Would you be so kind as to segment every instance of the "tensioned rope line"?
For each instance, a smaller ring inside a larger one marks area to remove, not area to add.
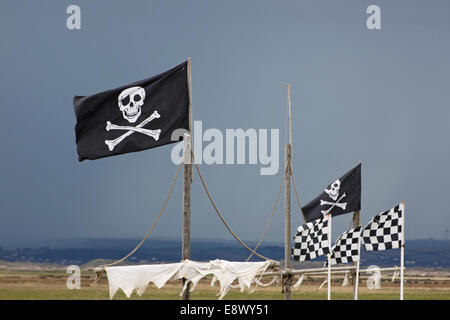
[[[280,186],[272,212],[267,223],[266,224],[265,228],[257,244],[254,249],[254,251],[256,251],[264,238],[269,226],[271,223],[273,217],[276,210],[277,206],[281,193],[284,179],[285,175],[283,175],[280,184]],[[253,253],[250,253],[250,254],[246,260],[245,259],[246,262],[250,260],[253,255]]]
[[[177,169],[175,176],[173,180],[167,196],[166,197],[162,207],[157,217],[148,231],[144,237],[136,247],[127,254],[127,255],[120,259],[109,264],[104,265],[100,266],[104,271],[105,266],[106,267],[112,266],[120,263],[124,261],[138,250],[146,240],[156,226],[164,211],[167,205],[169,199],[172,193],[179,174],[181,167],[183,163],[181,162]]]
[[[301,206],[299,197],[296,186],[293,170],[292,163],[290,166],[291,171],[291,175],[295,192],[298,206],[300,211],[302,214],[305,221],[306,221],[305,218],[304,213]]]
[[[195,162],[193,153],[191,152],[192,159],[196,168],[198,174],[202,183],[204,189],[207,194],[207,195],[217,214],[222,222],[228,230],[239,243],[251,252],[261,258],[267,260],[273,260],[266,257],[256,252],[250,248],[234,233],[226,222],[223,217],[212,198],[212,197],[207,187],[199,168],[198,164],[196,163]]]

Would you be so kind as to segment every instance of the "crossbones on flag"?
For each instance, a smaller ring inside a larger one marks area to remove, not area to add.
[[[362,241],[366,251],[377,251],[400,248],[403,240],[403,205],[401,204],[389,210],[381,213],[376,216],[367,224],[362,233]]]
[[[357,166],[329,185],[322,193],[302,208],[305,221],[308,222],[315,220],[327,215],[329,212],[333,216],[339,215],[359,210],[361,206],[361,164],[358,164]]]
[[[75,96],[73,102],[77,122],[75,127],[77,150],[79,157],[79,161],[96,159],[121,154],[143,150],[175,142],[170,139],[174,130],[179,129],[189,130],[189,94],[187,76],[187,61],[172,69],[147,79],[113,89],[87,96]]]
[[[327,217],[323,217],[312,222],[309,222],[298,227],[296,235],[294,237],[294,248],[292,248],[292,255],[294,260],[299,261],[307,261],[329,253],[330,251],[328,228],[328,224],[329,222]]]

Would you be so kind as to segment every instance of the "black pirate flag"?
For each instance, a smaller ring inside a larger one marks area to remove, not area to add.
[[[75,127],[77,150],[80,161],[87,159],[94,159],[143,150],[175,142],[171,140],[172,132],[178,128],[189,130],[189,94],[187,76],[187,61],[176,67],[159,75],[137,82],[114,89],[87,96],[75,96],[73,103],[77,122]]]
[[[359,210],[361,206],[361,163],[354,168],[332,183],[316,198],[302,208],[305,221],[308,222],[318,219],[330,213],[335,216]]]

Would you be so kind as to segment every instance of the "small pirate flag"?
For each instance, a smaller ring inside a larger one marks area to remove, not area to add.
[[[361,164],[360,164],[332,183],[317,197],[302,208],[302,209],[306,223],[320,218],[330,213],[335,216],[355,211],[360,210],[361,188]]]
[[[114,89],[87,96],[75,96],[73,104],[77,122],[75,127],[77,150],[80,162],[86,159],[94,159],[143,150],[175,142],[171,140],[172,132],[177,129],[184,129],[189,130],[189,94],[187,76],[187,61],[172,69],[153,77]]]

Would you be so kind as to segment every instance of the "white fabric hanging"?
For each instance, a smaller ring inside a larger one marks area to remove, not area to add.
[[[342,285],[342,287],[350,285],[349,284],[349,272],[348,270],[345,274],[344,279]]]
[[[109,284],[110,298],[111,300],[120,288],[122,289],[126,296],[129,298],[135,289],[138,295],[142,295],[148,285],[152,282],[159,288],[163,287],[169,279],[173,277],[179,270],[183,263],[146,265],[126,266],[106,267],[106,270]]]
[[[184,260],[184,266],[180,268],[180,269],[176,278],[177,279],[185,278],[186,280],[181,292],[180,291],[180,296],[182,296],[187,287],[188,283],[192,283],[190,291],[194,290],[198,283],[205,275],[209,274],[209,269],[210,271],[211,266],[209,262],[197,262],[189,260]]]
[[[186,289],[188,281],[192,283],[191,291],[194,290],[199,281],[204,277],[208,275],[213,275],[212,286],[217,279],[220,285],[219,299],[222,299],[226,294],[234,281],[237,279],[241,292],[250,287],[254,281],[256,276],[263,274],[270,265],[272,261],[256,262],[232,262],[218,259],[207,262],[196,262],[188,260],[179,263],[131,266],[106,267],[109,285],[110,299],[112,299],[119,289],[122,289],[126,296],[130,297],[134,289],[138,295],[142,295],[148,285],[152,282],[159,288],[165,285],[168,280],[185,278],[187,280],[183,288],[182,292]]]
[[[215,279],[219,280],[220,286],[220,295],[219,299],[222,299],[226,294],[234,281],[237,279],[242,293],[245,289],[249,289],[256,276],[265,272],[271,263],[270,261],[258,262],[233,262],[217,259],[213,261],[210,261],[211,267],[210,274],[213,274]]]

